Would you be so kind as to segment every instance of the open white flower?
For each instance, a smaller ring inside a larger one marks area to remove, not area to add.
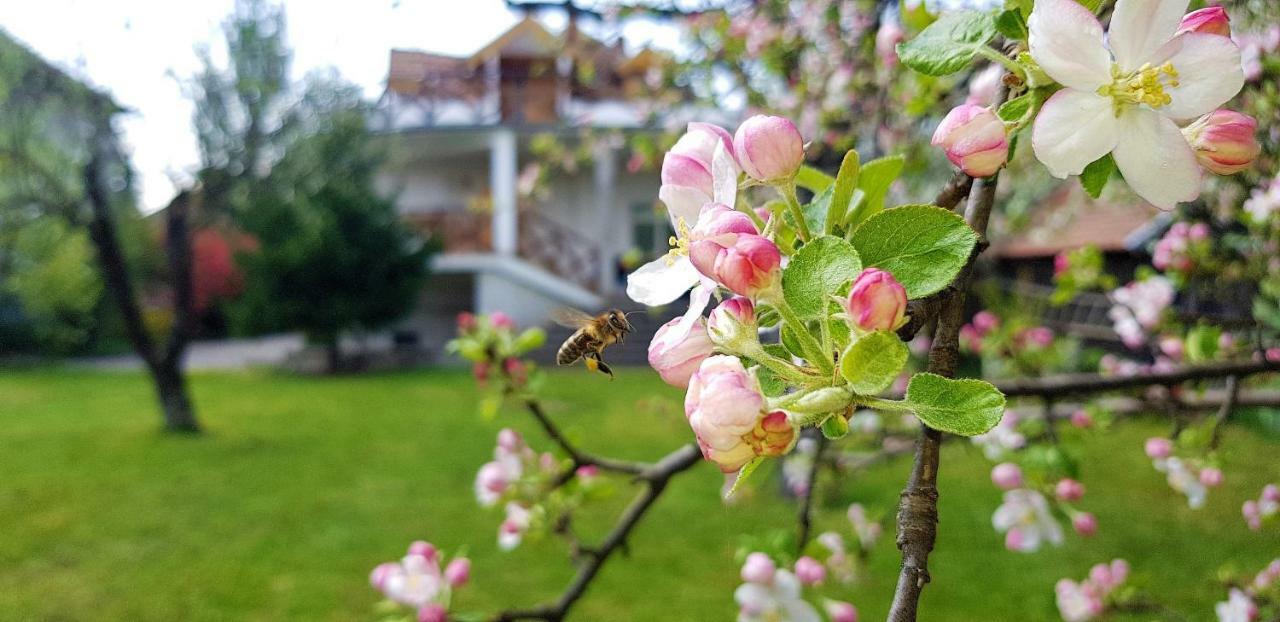
[[[745,583],[736,589],[734,596],[740,608],[738,622],[821,622],[821,618],[814,607],[801,598],[801,584],[794,574],[784,569],[778,569],[769,584],[753,583]]]
[[[1032,144],[1037,158],[1058,178],[1080,174],[1087,165],[1111,152],[1131,189],[1148,201],[1164,210],[1199,196],[1201,172],[1193,152],[1174,120],[1189,120],[1213,110],[1236,95],[1244,81],[1239,49],[1228,37],[1190,32],[1175,36],[1189,0],[1118,0],[1105,42],[1102,27],[1092,13],[1074,0],[1038,0],[1029,20],[1030,53],[1044,71],[1065,87],[1046,102],[1033,125]]]
[[[1063,533],[1061,527],[1051,513],[1046,500],[1041,493],[1027,489],[1015,489],[1004,493],[1003,502],[994,513],[992,519],[993,527],[999,532],[1006,533],[1006,547],[1017,552],[1032,552],[1038,550],[1043,543],[1047,542],[1058,547],[1063,541]]]

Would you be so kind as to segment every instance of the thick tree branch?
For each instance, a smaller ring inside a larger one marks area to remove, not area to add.
[[[556,602],[525,610],[511,610],[499,613],[493,620],[497,622],[511,622],[519,620],[541,620],[556,622],[563,620],[574,605],[584,594],[605,563],[613,553],[624,546],[628,537],[645,514],[663,492],[672,477],[689,469],[701,460],[701,453],[697,446],[691,444],[679,448],[639,473],[637,477],[644,482],[644,489],[626,509],[614,527],[598,546],[585,551],[577,574]]]

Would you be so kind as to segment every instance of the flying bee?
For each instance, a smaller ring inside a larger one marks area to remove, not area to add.
[[[602,352],[609,346],[615,343],[622,343],[632,328],[624,312],[615,308],[595,316],[571,309],[560,309],[553,316],[556,322],[564,326],[577,329],[559,348],[556,362],[560,365],[568,365],[582,359],[589,370],[602,372],[613,378],[612,369],[602,360]]]

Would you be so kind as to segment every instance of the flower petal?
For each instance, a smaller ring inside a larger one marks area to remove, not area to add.
[[[687,258],[680,257],[673,263],[669,264],[665,255],[642,266],[628,276],[627,295],[633,300],[647,306],[663,306],[677,299],[699,281],[699,275]]]
[[[714,201],[731,207],[735,206],[738,178],[740,171],[736,160],[730,151],[723,142],[716,145],[712,160],[713,194]]]
[[[690,304],[685,314],[662,335],[662,344],[666,347],[672,347],[684,341],[701,317],[714,290],[714,285],[701,284],[694,288],[690,296]],[[686,259],[681,261],[688,263]]]
[[[1126,73],[1137,70],[1145,63],[1150,62],[1157,51],[1174,36],[1186,11],[1190,0],[1118,0],[1110,24],[1108,39],[1117,63]]]
[[[1171,41],[1158,52],[1152,64],[1170,62],[1178,73],[1178,86],[1165,89],[1172,99],[1171,103],[1159,109],[1161,113],[1175,119],[1189,119],[1212,111],[1235,96],[1245,83],[1240,58],[1240,51],[1236,44],[1228,38],[1211,34],[1187,33]]]
[[[1036,156],[1055,177],[1063,178],[1067,176],[1080,174],[1087,165],[1111,151],[1116,145],[1116,119],[1111,99],[1087,92],[1064,88],[1052,96],[1044,105],[1034,122],[1032,130],[1032,145]]]
[[[1103,42],[1103,30],[1095,16],[1075,0],[1037,0],[1028,23],[1030,34],[1030,53],[1048,75],[1069,88],[1091,92],[1111,81],[1110,72],[1111,59]]]
[[[1177,203],[1195,199],[1200,193],[1201,173],[1193,151],[1173,121],[1153,111],[1135,107],[1124,112],[1117,129],[1118,141],[1113,154],[1118,167],[1130,187],[1141,197],[1161,209],[1172,209]]]
[[[711,201],[711,197],[698,189],[690,187],[663,184],[659,190],[659,198],[666,206],[673,228],[678,231],[678,221],[682,218],[689,227],[693,227],[696,223],[702,207]]]

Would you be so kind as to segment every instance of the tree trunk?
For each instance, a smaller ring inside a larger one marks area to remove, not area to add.
[[[165,430],[173,432],[198,433],[200,429],[188,393],[187,381],[178,362],[174,361],[165,363],[150,369],[160,403],[164,420]]]

